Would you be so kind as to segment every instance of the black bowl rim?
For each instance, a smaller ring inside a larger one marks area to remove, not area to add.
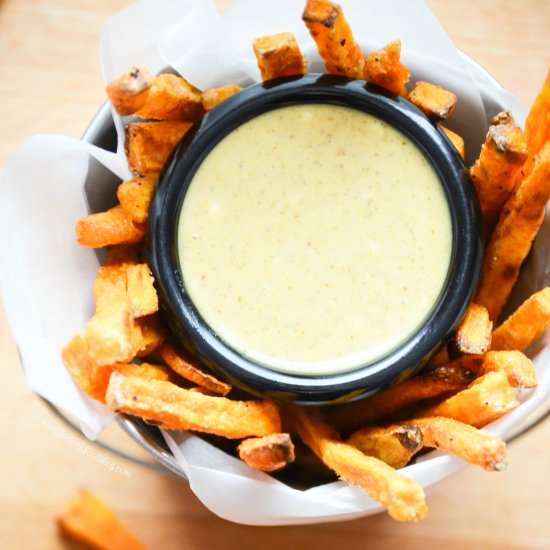
[[[321,404],[363,397],[414,372],[452,330],[462,317],[478,282],[482,250],[477,199],[464,163],[444,134],[409,102],[362,81],[320,74],[307,74],[253,85],[225,101],[205,116],[202,122],[186,135],[173,153],[161,174],[149,216],[148,258],[156,280],[162,305],[177,335],[204,362],[236,385],[252,393],[302,404]],[[425,323],[408,341],[377,361],[350,371],[328,375],[302,376],[276,371],[260,365],[238,353],[218,337],[201,317],[185,290],[179,265],[177,247],[177,222],[185,193],[197,168],[208,153],[225,135],[254,116],[277,107],[304,102],[334,103],[360,109],[386,120],[415,142],[432,163],[441,181],[449,203],[453,230],[452,252],[448,276],[441,294]]]

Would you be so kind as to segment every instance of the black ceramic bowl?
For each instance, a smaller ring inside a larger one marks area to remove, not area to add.
[[[473,188],[462,160],[445,136],[414,106],[402,98],[391,95],[362,81],[324,75],[310,74],[302,77],[282,79],[252,86],[227,100],[205,116],[201,124],[185,136],[170,158],[159,180],[157,191],[150,210],[150,238],[148,250],[150,264],[156,278],[162,305],[174,332],[189,351],[236,386],[255,394],[302,404],[327,404],[362,397],[409,375],[421,367],[460,320],[472,296],[478,280],[482,248],[477,204]],[[451,261],[445,285],[427,320],[408,341],[375,362],[348,372],[319,376],[292,375],[275,371],[254,362],[234,350],[218,337],[201,317],[186,291],[178,260],[177,233],[179,214],[188,188],[200,164],[216,144],[239,125],[264,112],[283,106],[302,103],[324,103],[341,105],[364,111],[384,120],[398,129],[414,142],[431,162],[439,177],[449,203],[453,231]]]

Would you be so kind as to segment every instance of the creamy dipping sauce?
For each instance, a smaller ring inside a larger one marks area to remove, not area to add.
[[[302,375],[332,374],[353,369],[381,358],[411,337],[425,321],[443,289],[450,261],[452,234],[449,206],[435,170],[414,143],[389,124],[356,109],[326,104],[304,104],[275,109],[250,120],[229,134],[209,153],[194,176],[183,203],[178,230],[178,248],[185,288],[203,319],[226,344],[247,357],[275,370]]]

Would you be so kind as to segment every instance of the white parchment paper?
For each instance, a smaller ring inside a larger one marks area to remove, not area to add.
[[[73,235],[75,221],[92,209],[106,208],[114,201],[114,186],[129,175],[123,151],[122,123],[115,113],[114,120],[119,135],[116,154],[64,136],[48,135],[34,137],[21,146],[7,165],[0,181],[0,254],[3,259],[0,271],[0,291],[21,356],[29,387],[55,405],[79,419],[86,434],[93,437],[113,418],[106,408],[85,396],[74,384],[60,360],[60,350],[75,333],[82,331],[92,312],[92,285],[98,264],[95,252],[78,246]],[[293,31],[310,63],[310,72],[324,70],[314,45],[301,21],[303,2],[296,0],[237,0],[221,18],[210,0],[140,0],[108,19],[102,33],[101,62],[106,83],[135,63],[146,64],[152,72],[171,66],[200,88],[233,82],[245,85],[260,80],[250,43],[258,35],[284,31]],[[470,161],[476,156],[486,130],[488,118],[504,107],[511,109],[520,123],[524,121],[525,109],[480,68],[463,58],[422,0],[340,0],[355,35],[365,50],[375,49],[396,38],[402,39],[404,62],[411,68],[415,80],[425,78],[451,88],[459,97],[459,106],[449,126],[465,136]],[[241,523],[261,525],[310,523],[348,519],[378,512],[382,508],[359,489],[338,481],[305,491],[294,490],[267,475],[254,470],[190,433],[164,433],[166,441],[189,479],[192,490],[205,505],[221,517]],[[550,392],[550,369],[543,368],[550,360],[550,349],[540,344],[534,353],[540,384],[535,390],[522,396],[523,405],[486,429],[503,437],[546,399]],[[550,284],[548,263],[550,224],[545,223],[511,302],[517,303],[530,292]],[[460,459],[433,452],[418,462],[403,471],[426,488],[464,466]]]

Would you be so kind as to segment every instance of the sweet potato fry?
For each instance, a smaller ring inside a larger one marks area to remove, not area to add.
[[[247,464],[253,468],[267,472],[271,472],[279,470],[283,468],[289,463],[293,462],[295,458],[295,452],[293,443],[288,433],[276,433],[258,438],[248,438],[241,442],[238,447],[239,457]]]
[[[518,277],[519,270],[531,247],[533,241],[543,221],[546,204],[550,196],[550,142],[548,142],[537,157],[534,168],[506,203],[487,247],[483,264],[480,281],[475,302],[486,307],[492,321],[497,320]]]
[[[145,546],[131,533],[127,529],[104,503],[88,491],[82,490],[73,498],[57,519],[60,530],[67,536],[98,550],[146,550]]]
[[[131,123],[126,126],[126,153],[130,170],[135,174],[142,175],[160,172],[169,156],[178,143],[192,126],[190,122],[174,121],[162,121],[158,122],[139,122]]]
[[[526,140],[521,129],[516,126],[510,113],[505,111],[496,116],[493,120],[481,149],[479,158],[471,168],[470,173],[478,194],[485,231],[488,235],[492,231],[504,204],[513,190],[515,181],[527,156]]]
[[[233,84],[229,84],[224,86],[207,89],[202,94],[202,102],[204,110],[208,112],[228,98],[241,91],[241,87]]]
[[[477,373],[479,376],[493,371],[505,373],[511,386],[521,388],[531,388],[537,386],[537,380],[536,371],[531,360],[521,352],[516,350],[509,350],[507,351],[490,351],[483,357],[483,361]]]
[[[457,100],[457,96],[451,92],[438,85],[422,81],[418,81],[415,87],[408,95],[408,99],[431,119],[435,121],[440,121],[450,117],[456,108]]]
[[[407,425],[411,425],[420,429],[423,435],[424,446],[436,448],[456,455],[470,463],[480,466],[489,471],[500,471],[506,468],[505,457],[506,444],[500,438],[485,433],[472,426],[450,418],[440,417],[432,417],[428,418],[417,418],[405,421]]]
[[[105,398],[105,394],[112,370],[111,365],[98,365],[94,360],[90,354],[86,340],[78,335],[71,340],[63,350],[62,355],[63,362],[71,375],[73,379],[80,389],[98,401],[104,402]]]
[[[527,142],[528,153],[529,157],[523,169],[524,175],[528,175],[531,171],[534,165],[535,156],[541,151],[545,143],[550,141],[550,71],[549,69],[544,83],[529,112],[525,125],[525,135]]]
[[[395,40],[384,47],[380,50],[371,52],[367,56],[365,64],[365,73],[364,78],[369,82],[398,95],[406,96],[407,92],[405,85],[409,80],[410,76],[410,72],[406,66],[400,63],[401,47],[401,41]]]
[[[182,377],[216,394],[224,396],[228,394],[232,389],[231,385],[219,380],[212,375],[205,372],[190,363],[185,357],[169,344],[165,343],[159,348],[159,354],[169,367]]]
[[[75,228],[77,240],[81,245],[95,248],[99,248],[111,245],[137,243],[143,239],[145,232],[145,227],[134,223],[120,206],[116,206],[104,212],[91,214],[80,219],[77,223]]]
[[[407,465],[415,454],[423,448],[423,438],[422,431],[417,427],[406,424],[387,427],[370,427],[361,429],[355,432],[347,439],[347,443],[354,446],[367,455],[375,457],[379,459],[394,468],[401,468]]]
[[[546,287],[527,298],[516,311],[509,316],[493,333],[491,348],[495,350],[524,350],[544,332],[550,325],[550,287]]]
[[[324,419],[317,409],[301,407],[292,409],[293,425],[303,442],[310,447],[319,458],[340,477],[350,483],[361,487],[374,499],[378,501],[387,508],[390,516],[399,521],[417,521],[426,516],[427,509],[423,490],[418,484],[402,475],[379,459],[364,454],[353,446],[342,442],[338,435]]]
[[[263,81],[267,81],[280,77],[285,77],[305,74],[307,67],[307,63],[301,52],[298,44],[293,34],[288,32],[285,32],[261,37],[254,40],[253,44],[253,48]]]
[[[468,308],[465,315],[457,329],[455,336],[455,340],[459,351],[463,353],[478,354],[484,353],[489,349],[491,342],[492,323],[489,319],[489,315],[486,308],[475,303],[471,303]]]
[[[137,323],[141,331],[141,346],[137,354],[138,357],[144,357],[149,355],[159,347],[160,347],[167,337],[167,332],[158,315],[151,315],[137,319]]]
[[[441,124],[438,124],[439,129],[443,132],[455,148],[463,160],[465,157],[465,146],[464,139],[458,134],[452,131]]]
[[[154,279],[148,265],[144,263],[133,265],[127,267],[127,291],[130,308],[134,318],[150,315],[157,312],[159,308],[158,296],[153,283]]]
[[[112,373],[106,395],[106,403],[114,411],[141,417],[147,422],[172,430],[190,430],[209,433],[232,439],[238,439],[253,436],[262,436],[282,431],[279,410],[272,401],[236,401],[221,397],[213,397],[181,388],[169,382],[157,380],[145,380],[135,377],[127,377],[117,372]]]
[[[137,352],[142,346],[141,330],[133,318],[128,298],[126,268],[115,265],[113,266],[102,266],[99,270],[94,284],[95,314],[87,325],[85,335],[91,356],[100,365],[106,365],[121,362],[128,362],[136,356]]]
[[[109,84],[106,89],[109,98],[115,110],[122,115],[129,115],[135,113],[145,104],[149,90],[153,82],[153,77],[145,67],[137,66],[130,67],[130,70]]]
[[[145,176],[137,176],[122,183],[117,190],[117,197],[122,208],[130,219],[135,223],[142,224],[147,222],[149,207],[153,197],[157,178],[157,174],[149,174]]]
[[[143,118],[172,121],[189,121],[194,122],[200,119],[204,113],[204,109],[202,105],[201,94],[182,77],[171,74],[162,74],[154,78],[151,86],[148,91],[145,102],[135,115]]]
[[[132,376],[148,380],[154,380],[169,381],[171,372],[168,368],[163,365],[158,365],[144,362],[139,364],[131,363],[118,363],[112,366],[116,371],[128,377]]]
[[[319,52],[329,73],[360,79],[364,78],[365,58],[359,46],[354,39],[350,28],[343,14],[341,7],[327,0],[307,0],[302,18],[316,43]]]
[[[480,428],[502,416],[517,407],[519,403],[513,390],[508,381],[507,376],[504,372],[490,372],[477,379],[467,388],[448,398],[439,404],[422,410],[418,413],[418,417],[444,416]]]
[[[341,431],[345,432],[357,429],[374,420],[396,412],[404,407],[420,401],[442,395],[465,388],[474,379],[474,373],[468,368],[462,367],[458,361],[447,366],[441,366],[383,390],[365,399],[336,407],[330,410],[329,415],[330,421]]]

